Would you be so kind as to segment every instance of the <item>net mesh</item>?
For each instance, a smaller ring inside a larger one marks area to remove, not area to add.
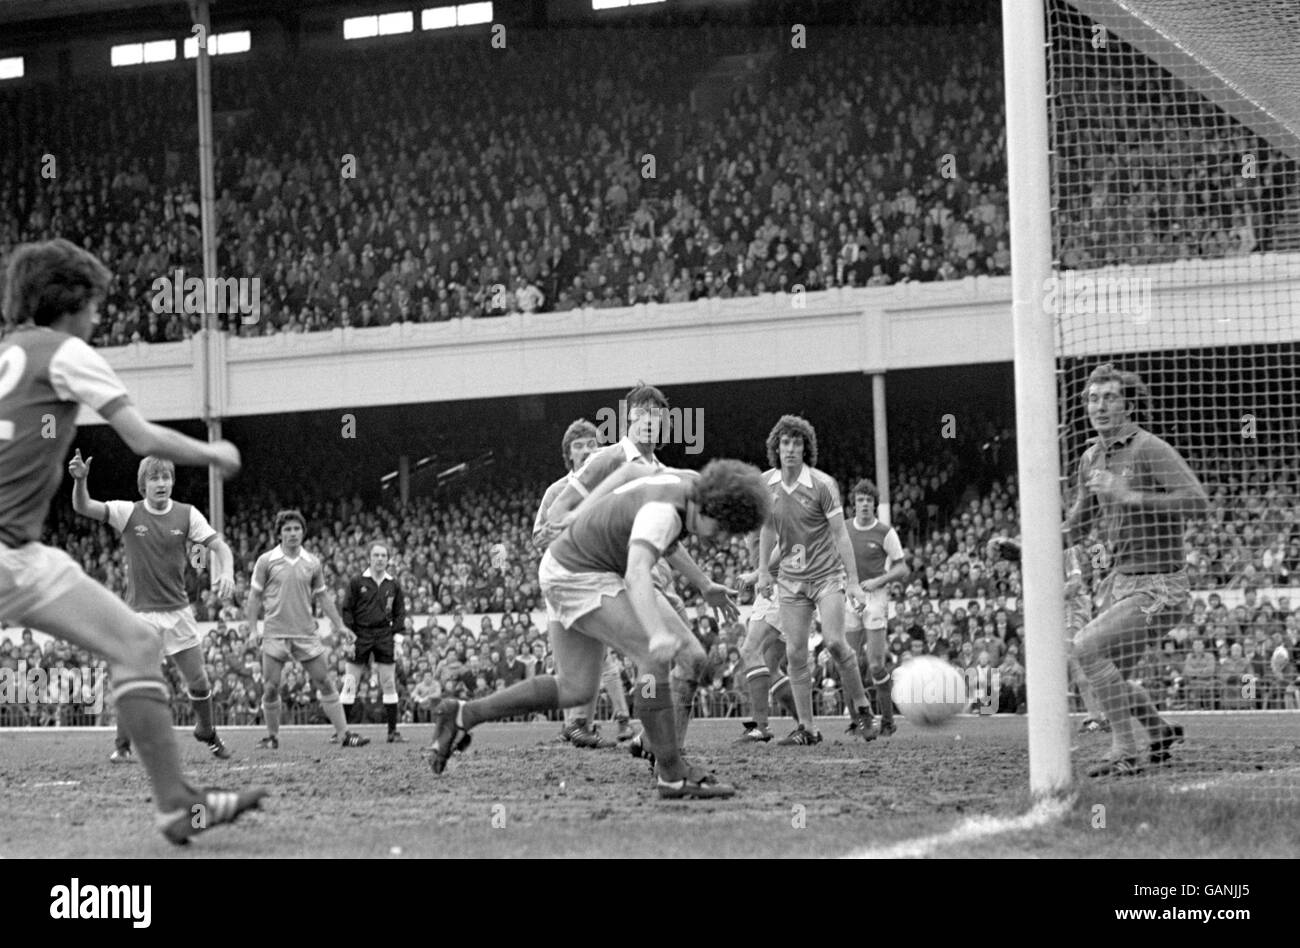
[[[1293,797],[1300,786],[1300,717],[1296,667],[1300,600],[1300,393],[1296,382],[1300,324],[1300,8],[1287,0],[1216,5],[1208,0],[1117,3],[1107,0],[1047,0],[1049,129],[1051,151],[1053,274],[1044,305],[1057,321],[1063,489],[1074,515],[1078,583],[1066,584],[1072,648],[1072,711],[1107,719],[1112,732],[1084,738],[1076,756],[1084,768],[1113,754],[1136,754],[1154,783]],[[1145,392],[1128,376],[1100,378],[1091,374],[1105,363],[1139,376]],[[1171,746],[1160,720],[1185,728],[1185,742]],[[1121,405],[1107,401],[1108,390],[1126,397]]]

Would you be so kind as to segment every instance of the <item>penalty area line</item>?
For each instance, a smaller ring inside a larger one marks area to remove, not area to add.
[[[948,832],[921,837],[882,847],[863,847],[852,851],[841,858],[852,859],[894,859],[921,858],[945,847],[973,842],[1008,833],[1023,832],[1039,828],[1064,817],[1074,805],[1075,797],[1047,798],[1034,805],[1028,812],[1016,817],[1001,817],[983,816],[968,818]]]

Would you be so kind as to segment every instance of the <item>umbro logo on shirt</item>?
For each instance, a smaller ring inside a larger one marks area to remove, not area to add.
[[[181,535],[183,531],[179,529],[173,529],[170,531],[172,535]]]

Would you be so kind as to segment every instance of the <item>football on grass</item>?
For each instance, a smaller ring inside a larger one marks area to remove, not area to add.
[[[961,673],[948,662],[933,656],[918,656],[906,660],[894,670],[892,695],[894,702],[905,717],[912,722],[929,726],[940,724],[963,710],[967,702],[965,681]]]

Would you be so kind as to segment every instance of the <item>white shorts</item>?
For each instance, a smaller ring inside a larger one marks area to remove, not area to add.
[[[774,629],[780,630],[779,605],[773,600],[756,593],[756,597],[753,603],[749,617],[750,622],[757,620],[765,623]]]
[[[142,618],[161,636],[164,656],[171,656],[191,648],[200,647],[201,642],[195,617],[191,607],[187,606],[183,609],[168,611],[143,611],[136,614]]]
[[[887,626],[889,599],[889,594],[885,587],[870,591],[866,591],[867,605],[860,613],[851,603],[846,603],[845,616],[845,630],[855,630],[865,628],[869,630],[883,629]]]
[[[558,622],[566,629],[570,628],[577,620],[601,607],[603,598],[616,596],[627,589],[623,576],[607,572],[576,572],[568,569],[557,562],[548,550],[544,555],[539,567],[539,581],[548,610],[548,618]]]
[[[33,541],[13,549],[0,543],[0,618],[14,624],[26,624],[30,613],[45,606],[74,589],[83,582],[93,582],[67,553]]]

